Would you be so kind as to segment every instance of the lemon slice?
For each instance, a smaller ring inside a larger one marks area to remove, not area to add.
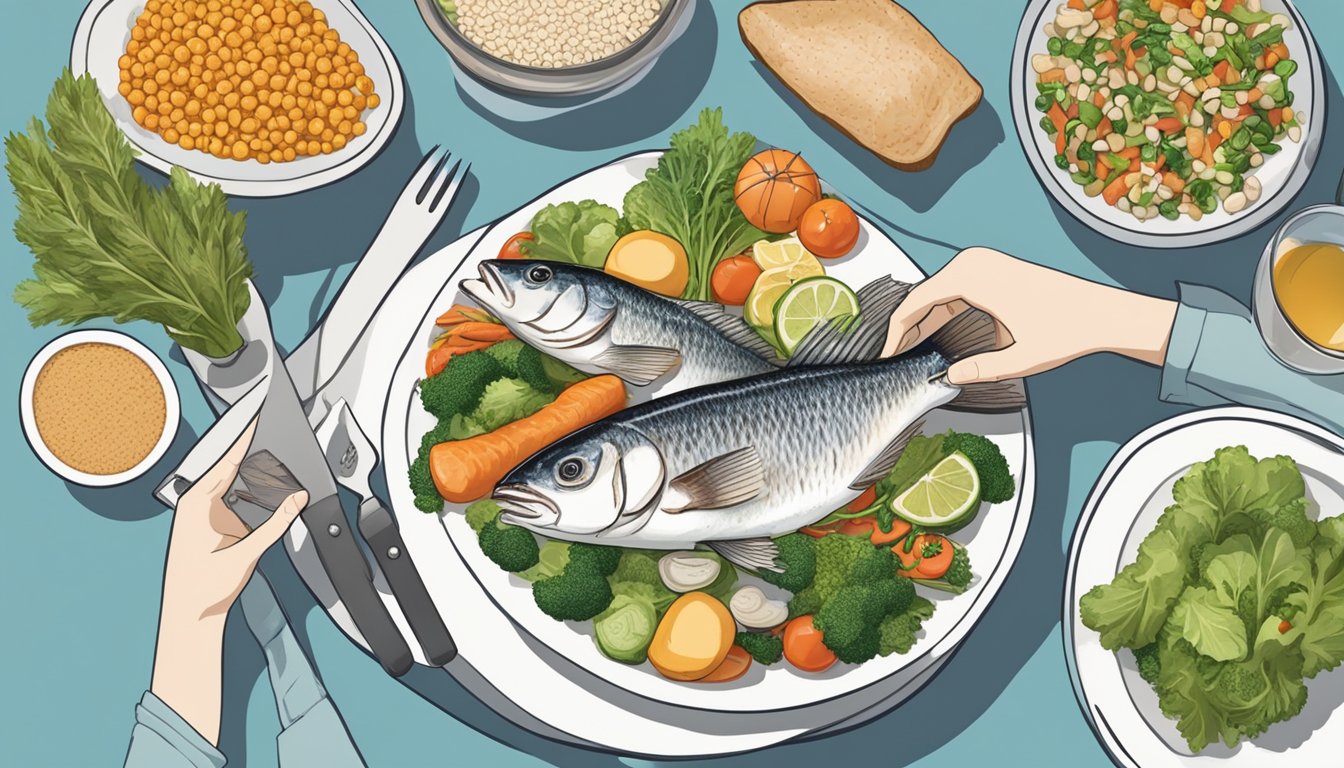
[[[774,306],[774,330],[781,347],[790,355],[808,334],[817,326],[834,318],[856,316],[859,311],[858,299],[854,291],[837,279],[824,276],[805,278],[794,283],[788,288]]]
[[[891,502],[895,514],[911,523],[928,527],[943,527],[953,525],[974,513],[980,502],[980,480],[973,465],[962,452],[955,452],[942,460],[912,486]]]
[[[772,242],[764,240],[756,242],[752,249],[752,257],[757,266],[764,271],[801,264],[807,271],[822,274],[822,268],[818,259],[805,248],[797,238],[788,238]]]
[[[807,278],[825,275],[824,269],[816,258],[807,253],[807,258],[796,262],[765,270],[758,276],[744,305],[744,315],[748,322],[760,328],[773,327],[775,305],[792,284]]]

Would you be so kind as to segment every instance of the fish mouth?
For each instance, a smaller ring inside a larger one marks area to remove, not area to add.
[[[526,485],[518,484],[510,484],[496,488],[491,498],[502,510],[501,521],[508,523],[519,523],[534,527],[551,527],[558,523],[560,516],[559,507],[549,498]]]
[[[504,309],[508,309],[513,306],[515,299],[514,294],[503,279],[502,274],[498,267],[485,260],[478,265],[479,279],[470,279],[460,282],[460,288],[479,303]]]

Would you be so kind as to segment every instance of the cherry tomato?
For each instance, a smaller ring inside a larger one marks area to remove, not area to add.
[[[522,247],[524,243],[533,241],[535,238],[533,234],[529,232],[521,232],[508,239],[501,249],[498,255],[498,259],[523,259],[528,257],[522,252]]]
[[[804,615],[793,619],[785,625],[783,640],[783,655],[794,667],[807,672],[820,672],[826,670],[837,661],[837,656],[823,644],[823,633],[814,627],[812,615]]]
[[[839,258],[849,253],[858,240],[860,229],[858,217],[850,207],[841,200],[831,198],[818,201],[806,209],[797,230],[798,237],[805,248],[816,256],[824,258]]]
[[[757,278],[762,272],[749,255],[739,254],[720,261],[713,270],[711,278],[711,285],[716,302],[727,305],[742,305],[746,300]]]
[[[921,534],[914,538],[913,544],[907,553],[905,541],[898,542],[892,549],[900,561],[904,574],[913,578],[936,579],[942,577],[950,567],[954,552],[954,547],[950,540],[938,534]]]

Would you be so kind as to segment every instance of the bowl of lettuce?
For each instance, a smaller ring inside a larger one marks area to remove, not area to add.
[[[1344,672],[1337,669],[1344,660],[1344,440],[1307,422],[1256,409],[1221,408],[1183,415],[1145,431],[1117,452],[1090,495],[1074,535],[1064,609],[1065,646],[1079,703],[1101,742],[1118,766],[1192,766],[1213,757],[1241,765],[1336,765],[1344,729]]]

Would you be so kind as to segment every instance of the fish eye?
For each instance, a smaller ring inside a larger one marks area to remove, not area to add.
[[[591,468],[589,462],[581,457],[574,456],[561,461],[557,466],[555,472],[556,481],[562,485],[573,487],[581,484],[588,479],[591,473]]]
[[[553,273],[549,267],[542,265],[538,265],[531,268],[527,273],[527,279],[531,282],[540,284],[546,282],[552,277]]]

